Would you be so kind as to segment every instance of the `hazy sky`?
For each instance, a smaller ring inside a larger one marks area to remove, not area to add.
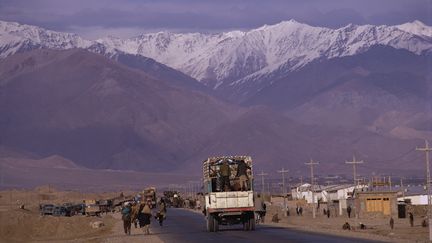
[[[0,20],[13,21],[41,26],[52,30],[74,32],[89,38],[95,38],[110,35],[125,37],[133,36],[145,32],[164,30],[181,32],[185,31],[216,32],[237,29],[249,29],[261,26],[265,24],[272,24],[291,19],[317,26],[338,27],[351,23],[360,24],[385,24],[390,25],[419,20],[432,26],[432,0],[285,0],[120,0],[0,0]]]

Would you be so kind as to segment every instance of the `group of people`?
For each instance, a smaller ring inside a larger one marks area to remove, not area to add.
[[[231,189],[230,177],[231,175],[231,169],[229,165],[228,160],[224,160],[220,166],[219,167],[219,173],[220,187],[221,191],[230,191]],[[237,171],[236,176],[239,180],[240,188],[238,188],[242,191],[247,191],[249,187],[248,184],[249,179],[248,176],[247,170],[249,170],[252,168],[248,165],[247,165],[245,161],[241,160],[237,162]]]
[[[125,202],[123,207],[121,211],[123,223],[124,230],[125,234],[130,235],[131,233],[131,226],[133,222],[136,229],[138,226],[143,230],[144,234],[150,234],[150,225],[152,216],[151,205],[151,201],[149,200],[145,202]],[[166,204],[162,198],[159,203],[159,207],[155,217],[161,227],[163,225],[163,221],[166,217]]]

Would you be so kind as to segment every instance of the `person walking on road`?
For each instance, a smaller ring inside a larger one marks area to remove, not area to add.
[[[348,205],[347,210],[348,218],[351,218],[351,210],[352,210],[350,205]]]
[[[259,216],[261,220],[261,223],[264,223],[265,219],[266,211],[266,206],[263,200],[262,199],[260,194],[257,194],[257,198],[255,200],[255,211]]]
[[[124,230],[125,234],[130,235],[131,233],[131,206],[129,202],[126,202],[121,212],[122,216]]]
[[[163,199],[161,199],[159,204],[159,208],[158,212],[156,216],[156,218],[158,221],[160,226],[163,226],[163,220],[165,219],[167,210],[166,209],[166,205]]]
[[[348,217],[350,218],[351,213],[352,209],[350,205],[348,205],[347,210]]]
[[[328,208],[326,212],[327,214],[327,218],[330,218],[330,210]]]
[[[151,221],[151,215],[152,217],[150,206],[151,208],[151,202],[149,199],[143,206],[138,218],[140,226],[143,230],[144,234],[150,234],[150,230],[149,229]]]
[[[409,215],[410,226],[413,227],[414,225],[414,218],[413,213],[410,212]]]
[[[139,214],[140,204],[139,204],[135,201],[130,204],[131,206],[131,223],[133,223],[135,228],[137,228],[138,214]]]

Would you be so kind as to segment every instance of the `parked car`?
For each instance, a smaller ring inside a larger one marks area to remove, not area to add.
[[[52,213],[53,216],[65,216],[70,217],[71,215],[71,211],[66,208],[67,207],[61,206],[55,206]]]
[[[40,211],[41,215],[52,215],[53,213],[54,207],[56,207],[52,204],[41,204],[39,208],[40,208]]]

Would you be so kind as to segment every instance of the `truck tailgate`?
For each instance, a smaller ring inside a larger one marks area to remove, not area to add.
[[[239,208],[252,207],[254,206],[253,199],[253,192],[251,191],[237,191],[233,192],[217,192],[211,193],[209,194],[210,198],[209,204],[208,203],[209,208],[219,209],[230,208]],[[209,198],[206,198],[206,200],[209,200]]]

